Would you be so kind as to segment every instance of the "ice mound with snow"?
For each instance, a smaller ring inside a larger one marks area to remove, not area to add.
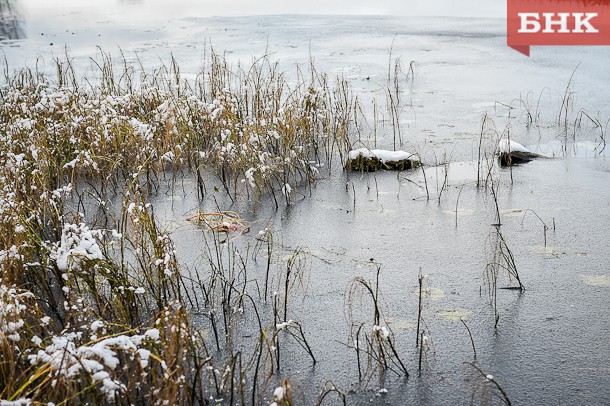
[[[497,154],[499,158],[501,166],[510,166],[525,163],[537,158],[544,158],[544,156],[534,152],[517,142],[504,138],[499,141],[498,144]]]
[[[374,171],[379,169],[404,170],[414,168],[421,165],[419,157],[415,154],[400,150],[395,151],[376,149],[361,148],[349,151],[346,168],[359,171]]]

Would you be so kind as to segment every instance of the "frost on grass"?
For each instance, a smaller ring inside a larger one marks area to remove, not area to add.
[[[136,398],[154,400],[165,399],[171,404],[167,396],[174,396],[184,379],[182,362],[185,356],[184,349],[175,343],[185,342],[189,334],[185,319],[185,310],[176,304],[162,312],[152,328],[145,329],[141,334],[131,332],[108,334],[111,327],[99,320],[90,324],[89,329],[64,330],[56,334],[52,334],[43,340],[37,337],[33,342],[37,349],[33,348],[27,358],[30,368],[24,378],[29,381],[22,387],[36,402],[52,400],[69,400],[74,390],[78,390],[108,402],[122,403],[125,399]],[[151,399],[152,393],[146,391],[142,392],[142,387],[152,391],[156,388],[174,386],[173,390],[166,393],[158,393]],[[93,333],[107,334],[98,339]],[[53,394],[51,398],[46,396]]]
[[[13,401],[5,400],[0,400],[0,406],[28,406],[32,403],[30,399],[18,399]]]

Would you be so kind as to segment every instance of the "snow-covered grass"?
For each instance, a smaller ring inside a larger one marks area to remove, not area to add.
[[[213,53],[195,80],[182,79],[176,62],[150,73],[125,65],[119,71],[109,56],[103,54],[98,62],[99,78],[79,80],[68,60],[57,62],[57,78],[48,78],[27,70],[6,78],[0,92],[0,299],[0,400],[11,403],[82,403],[157,404],[200,403],[210,395],[257,393],[256,387],[247,389],[241,374],[258,374],[270,360],[241,366],[241,353],[231,353],[229,330],[225,344],[218,337],[214,316],[220,307],[227,311],[227,297],[236,287],[222,274],[222,263],[210,264],[215,275],[207,285],[199,280],[216,335],[216,348],[226,350],[221,358],[213,358],[201,331],[192,328],[186,306],[195,307],[194,281],[185,279],[169,235],[160,228],[147,197],[167,170],[193,171],[205,191],[204,179],[215,173],[229,195],[256,198],[261,194],[280,195],[287,203],[302,185],[316,181],[319,169],[346,152],[350,112],[342,111],[328,78],[313,69],[290,87],[275,64],[264,58],[256,61],[247,69],[231,69],[225,60]],[[280,319],[270,323],[274,339],[265,341],[264,328],[259,321],[261,340],[253,353],[262,355],[284,331],[305,338],[299,323]],[[107,203],[113,199],[120,203],[111,214]],[[82,202],[87,199],[95,201],[94,210]],[[224,290],[216,294],[215,283],[222,284]],[[238,299],[243,309],[243,291]]]
[[[182,79],[176,62],[150,73],[125,64],[119,69],[105,53],[97,62],[99,77],[79,80],[69,61],[56,61],[58,76],[54,79],[24,70],[6,79],[0,90],[0,330],[0,400],[8,404],[76,403],[159,404],[199,404],[210,399],[239,398],[241,403],[258,403],[275,383],[280,364],[280,345],[285,337],[295,341],[316,362],[300,321],[288,318],[289,294],[302,278],[303,266],[297,253],[277,278],[285,282],[279,293],[267,293],[273,246],[271,229],[258,236],[263,248],[266,244],[268,264],[264,296],[255,301],[246,288],[245,269],[239,269],[239,251],[215,237],[207,241],[209,264],[202,277],[179,265],[171,236],[160,227],[149,199],[166,174],[184,171],[194,174],[201,194],[211,187],[204,183],[215,176],[231,199],[245,197],[255,203],[259,195],[268,195],[276,205],[290,202],[300,189],[318,178],[319,169],[346,158],[354,110],[348,83],[339,78],[333,87],[328,77],[314,70],[298,73],[298,80],[289,86],[275,64],[263,57],[247,68],[232,69],[224,59],[212,53],[196,79]],[[257,317],[253,344],[235,349],[235,325],[246,310]],[[191,325],[191,311],[205,315],[207,331]],[[259,314],[258,305],[273,298],[273,314]],[[275,392],[278,405],[290,399],[289,385],[285,382],[283,396]]]
[[[103,55],[98,63],[100,76],[96,85],[79,81],[69,62],[57,61],[58,78],[41,77],[27,70],[5,80],[8,84],[1,89],[0,126],[4,148],[2,160],[8,170],[26,177],[34,173],[34,179],[23,179],[23,187],[33,184],[38,195],[51,192],[67,180],[92,179],[114,186],[126,179],[144,175],[153,180],[166,168],[187,168],[195,172],[211,172],[217,174],[227,190],[237,194],[245,189],[248,194],[276,193],[316,179],[319,168],[333,156],[330,151],[344,153],[348,143],[349,107],[335,101],[335,90],[325,75],[319,74],[312,66],[309,74],[302,73],[298,82],[289,86],[275,64],[263,57],[247,69],[232,69],[224,59],[213,53],[195,80],[182,79],[175,61],[151,74],[126,65],[120,72],[108,55]]]
[[[119,71],[106,54],[98,62],[100,77],[91,84],[78,80],[69,63],[58,61],[58,77],[53,80],[24,70],[8,80],[1,90],[0,113],[0,339],[0,399],[7,402],[34,403],[201,404],[211,399],[218,403],[262,404],[266,400],[292,405],[292,388],[279,371],[295,345],[315,364],[317,355],[308,342],[308,332],[293,313],[292,298],[301,286],[306,265],[297,250],[276,275],[272,275],[273,231],[270,227],[258,234],[256,252],[244,254],[215,234],[205,234],[204,269],[190,270],[179,264],[172,238],[159,224],[150,198],[164,176],[182,171],[193,174],[202,195],[211,187],[205,183],[214,175],[231,199],[244,198],[253,202],[264,193],[278,207],[283,199],[289,204],[303,186],[315,181],[321,167],[330,167],[333,159],[376,158],[385,165],[406,159],[412,168],[421,165],[419,154],[363,148],[351,151],[350,133],[358,103],[347,83],[339,78],[336,85],[313,68],[289,86],[275,64],[264,58],[256,61],[247,69],[231,69],[225,60],[213,54],[196,79],[183,80],[175,62],[150,74],[127,65]],[[394,333],[381,313],[379,285],[357,277],[349,289],[350,345],[355,352],[360,384],[390,371],[406,378],[409,374]],[[266,274],[253,277],[247,268],[249,257],[266,253]],[[374,317],[370,319],[370,307],[365,305],[367,317],[357,320],[354,297],[371,298]],[[319,397],[335,394],[345,401],[346,394],[329,383]],[[479,157],[493,156],[482,150]]]

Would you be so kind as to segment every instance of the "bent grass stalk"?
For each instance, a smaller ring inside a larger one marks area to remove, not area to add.
[[[481,404],[492,404],[492,396],[496,396],[504,404],[508,406],[512,405],[507,393],[494,377],[493,375],[486,373],[474,362],[467,362],[466,364],[471,366],[484,380],[482,384],[483,388],[481,395]],[[472,396],[472,401],[474,401],[478,387],[475,387]]]
[[[348,312],[351,323],[351,337],[357,358],[359,378],[362,382],[364,376],[361,370],[361,352],[367,356],[367,374],[371,379],[376,372],[382,388],[385,377],[385,371],[390,371],[399,376],[409,377],[408,370],[399,355],[395,345],[394,333],[385,322],[381,325],[382,318],[379,300],[379,276],[381,267],[377,266],[376,281],[374,285],[359,277],[355,278],[349,288],[348,301]],[[358,294],[363,294],[372,300],[373,308],[373,317],[372,325],[367,326],[365,322],[359,324],[355,331],[355,315],[353,304]],[[361,329],[366,326],[370,328],[370,335]],[[361,334],[365,335],[364,340],[360,339]]]
[[[516,290],[523,292],[525,288],[521,281],[514,258],[513,254],[504,238],[499,226],[495,225],[488,239],[490,241],[492,252],[492,258],[486,267],[486,275],[488,291],[490,296],[491,303],[494,309],[495,323],[495,327],[497,327],[499,320],[497,297],[498,289]],[[509,282],[513,279],[517,281],[518,286],[498,287],[498,280],[503,272],[509,277]]]

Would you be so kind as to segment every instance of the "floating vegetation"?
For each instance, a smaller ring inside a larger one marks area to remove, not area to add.
[[[467,320],[468,318],[472,313],[472,311],[464,309],[452,309],[448,310],[444,310],[435,312],[440,316],[453,321]]]
[[[442,299],[445,297],[445,292],[443,289],[431,287],[428,287],[421,290],[421,294],[424,295],[434,301]],[[420,294],[420,289],[415,289],[414,293],[419,296]]]
[[[505,210],[500,210],[500,213],[502,217],[520,217],[524,216],[527,212],[529,210],[521,209],[503,209]]]
[[[559,248],[557,248],[546,246],[541,246],[538,245],[530,247],[531,252],[536,254],[553,256],[554,257],[559,258],[567,255],[567,253]]]
[[[397,319],[393,319],[387,318],[389,319],[386,319],[387,324],[391,327],[393,331],[413,330],[416,327],[415,324],[406,320],[395,318]]]
[[[580,275],[586,285],[597,287],[610,287],[610,277],[607,275],[600,274],[596,275],[586,275],[582,274]]]
[[[459,208],[457,209],[449,209],[443,210],[443,213],[453,216],[471,216],[475,214],[475,210],[466,208]]]
[[[241,233],[246,233],[250,231],[250,228],[244,224],[238,213],[232,211],[214,212],[204,212],[198,211],[198,213],[188,218],[188,220],[194,221],[198,224],[203,224],[207,226],[212,230],[218,232],[230,233],[231,232],[238,231]]]

